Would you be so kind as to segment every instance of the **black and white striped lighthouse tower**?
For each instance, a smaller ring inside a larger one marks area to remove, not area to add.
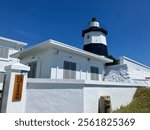
[[[83,29],[82,36],[83,38],[84,36],[84,45],[83,49],[86,51],[88,51],[92,53],[98,54],[99,55],[108,56],[107,43],[106,39],[107,31],[101,27],[100,26],[99,22],[95,19],[97,18],[92,18],[92,19],[89,23],[89,28],[84,30]]]

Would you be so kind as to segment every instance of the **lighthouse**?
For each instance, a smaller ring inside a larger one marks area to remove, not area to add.
[[[96,20],[96,18],[92,18],[91,22],[90,20],[88,27],[89,26],[88,28],[82,31],[82,36],[84,39],[84,44],[83,49],[86,51],[100,55],[108,57],[106,56],[108,56],[107,43],[106,39],[107,31],[105,29],[101,27],[99,21]]]

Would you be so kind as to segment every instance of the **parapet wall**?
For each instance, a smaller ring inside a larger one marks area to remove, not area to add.
[[[107,66],[105,70],[106,74],[105,78],[103,79],[106,81],[116,82],[129,83],[143,85],[150,85],[150,80],[146,80],[146,77],[150,77],[150,69],[149,67],[139,63],[126,57],[121,57],[120,60],[120,64],[117,65]]]
[[[123,57],[120,58],[120,65],[127,65],[128,71],[128,73],[131,79],[146,79],[146,77],[150,77],[150,67],[149,67],[138,62],[123,56]]]
[[[128,72],[128,68],[127,65],[112,65],[114,66],[110,66],[106,67],[106,71],[105,69],[106,75],[104,80],[106,81],[117,82],[122,82],[131,83],[131,80]]]
[[[53,113],[51,112],[66,113],[74,112],[77,113],[98,113],[99,103],[99,98],[102,96],[110,96],[111,98],[112,110],[115,110],[121,106],[123,106],[129,104],[132,100],[136,90],[139,87],[136,85],[122,83],[110,82],[96,81],[74,80],[54,79],[55,80],[49,79],[32,79],[28,78],[27,84],[26,95],[26,100],[25,111],[26,113],[39,112],[48,112]]]

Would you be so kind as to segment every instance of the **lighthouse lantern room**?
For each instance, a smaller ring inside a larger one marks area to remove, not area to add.
[[[83,29],[82,36],[83,38],[84,36],[84,45],[83,49],[86,51],[88,51],[92,53],[98,54],[99,55],[108,56],[107,43],[106,39],[107,31],[101,27],[100,28],[100,23],[95,19],[97,18],[92,18],[92,19],[89,23],[89,28],[84,30]]]

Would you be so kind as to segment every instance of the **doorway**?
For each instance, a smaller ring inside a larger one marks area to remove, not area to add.
[[[28,63],[28,65],[30,68],[30,70],[28,74],[28,78],[36,78],[37,65],[37,61],[32,62]]]
[[[112,112],[111,101],[111,97],[109,96],[100,96],[99,100],[98,101],[98,113],[111,113]]]

